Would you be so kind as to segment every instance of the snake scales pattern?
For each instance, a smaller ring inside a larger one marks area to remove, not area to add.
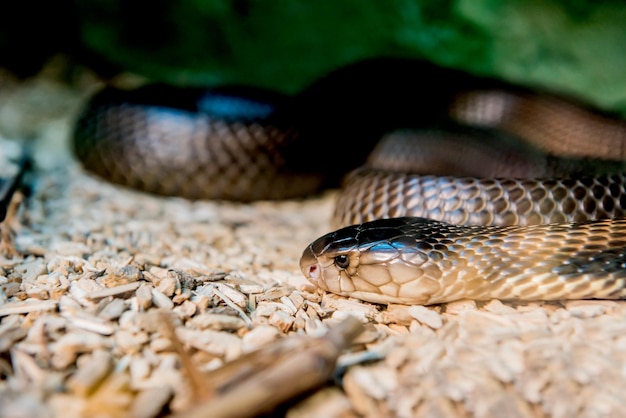
[[[337,230],[315,240],[304,250],[300,264],[305,276],[325,290],[378,303],[436,304],[463,298],[540,300],[626,297],[626,169],[626,122],[567,98],[416,61],[385,59],[355,64],[323,78],[293,97],[261,89],[234,86],[209,89],[177,88],[153,84],[130,92],[108,88],[93,97],[76,123],[73,143],[75,154],[87,169],[113,182],[153,193],[197,199],[222,199],[244,201],[303,197],[341,185],[333,222]]]

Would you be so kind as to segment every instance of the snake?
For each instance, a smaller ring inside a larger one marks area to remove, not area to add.
[[[339,189],[330,232],[312,241],[302,252],[300,268],[305,277],[322,290],[376,304],[435,304],[463,300],[509,300],[622,299],[626,297],[626,122],[620,116],[598,108],[571,95],[467,72],[418,60],[384,58],[349,65],[314,80],[297,95],[243,85],[204,87],[177,87],[156,83],[129,90],[108,87],[93,95],[77,119],[72,138],[73,151],[86,170],[113,183],[159,195],[244,202],[305,198],[331,188]]]

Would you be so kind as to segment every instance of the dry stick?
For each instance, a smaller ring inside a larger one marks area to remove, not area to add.
[[[185,371],[190,382],[190,386],[193,391],[193,399],[200,399],[208,392],[204,387],[204,379],[202,375],[193,364],[190,356],[185,351],[180,340],[176,337],[175,327],[170,316],[163,311],[159,311],[159,317],[164,327],[165,335],[170,338],[174,349],[178,354],[184,371]]]
[[[0,222],[0,255],[12,259],[20,255],[15,243],[15,224],[19,224],[18,210],[24,199],[24,194],[19,190],[12,194],[10,200],[5,202],[4,197],[0,200],[0,214],[3,218],[2,222]]]
[[[310,390],[321,386],[329,380],[335,368],[339,356],[363,330],[363,326],[359,320],[350,316],[329,330],[324,337],[317,338],[302,336],[289,336],[276,343],[245,355],[206,376],[205,386],[213,393],[213,397],[204,400],[202,404],[188,411],[171,416],[170,418],[197,418],[254,417],[261,413],[271,411],[282,403]]]
[[[14,233],[13,229],[10,224],[18,220],[17,212],[20,205],[24,198],[21,189],[24,177],[31,165],[29,153],[26,147],[23,147],[18,161],[13,161],[15,172],[5,177],[1,178],[0,187],[0,254],[9,258],[17,257],[19,253],[15,246]],[[2,161],[3,164],[11,163],[8,161]]]
[[[248,326],[250,327],[252,326],[252,322],[242,309],[238,306],[226,295],[221,291],[213,284],[209,284],[213,293],[221,299],[230,307],[235,310]]]
[[[15,173],[13,173],[7,177],[2,179],[3,180],[0,185],[0,222],[4,221],[10,211],[10,205],[13,199],[15,192],[20,189],[24,177],[30,166],[30,162],[27,149],[23,149],[19,161],[13,163],[15,166]],[[15,216],[14,212],[11,216]]]

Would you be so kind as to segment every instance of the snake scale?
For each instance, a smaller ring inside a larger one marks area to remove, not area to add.
[[[149,85],[136,90],[105,89],[94,96],[78,119],[73,138],[74,152],[85,168],[113,182],[153,193],[191,198],[246,201],[297,198],[311,195],[330,187],[340,187],[333,223],[336,230],[313,241],[304,251],[299,265],[304,275],[322,289],[376,303],[435,304],[461,299],[545,300],[601,298],[626,298],[626,169],[626,121],[561,94],[537,90],[418,61],[399,59],[372,59],[343,68],[317,80],[297,95],[290,96],[259,88],[228,86],[206,89]]]

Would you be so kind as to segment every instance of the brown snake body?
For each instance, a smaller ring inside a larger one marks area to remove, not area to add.
[[[579,298],[623,298],[626,256],[626,193],[623,161],[626,156],[626,122],[552,94],[543,94],[427,65],[396,67],[389,77],[376,62],[366,77],[349,71],[325,88],[323,82],[293,99],[261,90],[215,89],[206,91],[155,86],[132,92],[107,90],[95,97],[78,120],[74,138],[74,151],[85,167],[112,181],[149,192],[198,199],[224,199],[245,201],[290,198],[312,194],[343,178],[334,219],[335,227],[353,225],[321,237],[305,249],[301,261],[302,273],[325,290],[378,303],[442,303],[462,298],[544,300]],[[399,105],[397,92],[425,96],[425,104]],[[416,68],[427,73],[422,77],[432,82],[414,83]],[[373,78],[388,80],[382,87],[366,83]]]

